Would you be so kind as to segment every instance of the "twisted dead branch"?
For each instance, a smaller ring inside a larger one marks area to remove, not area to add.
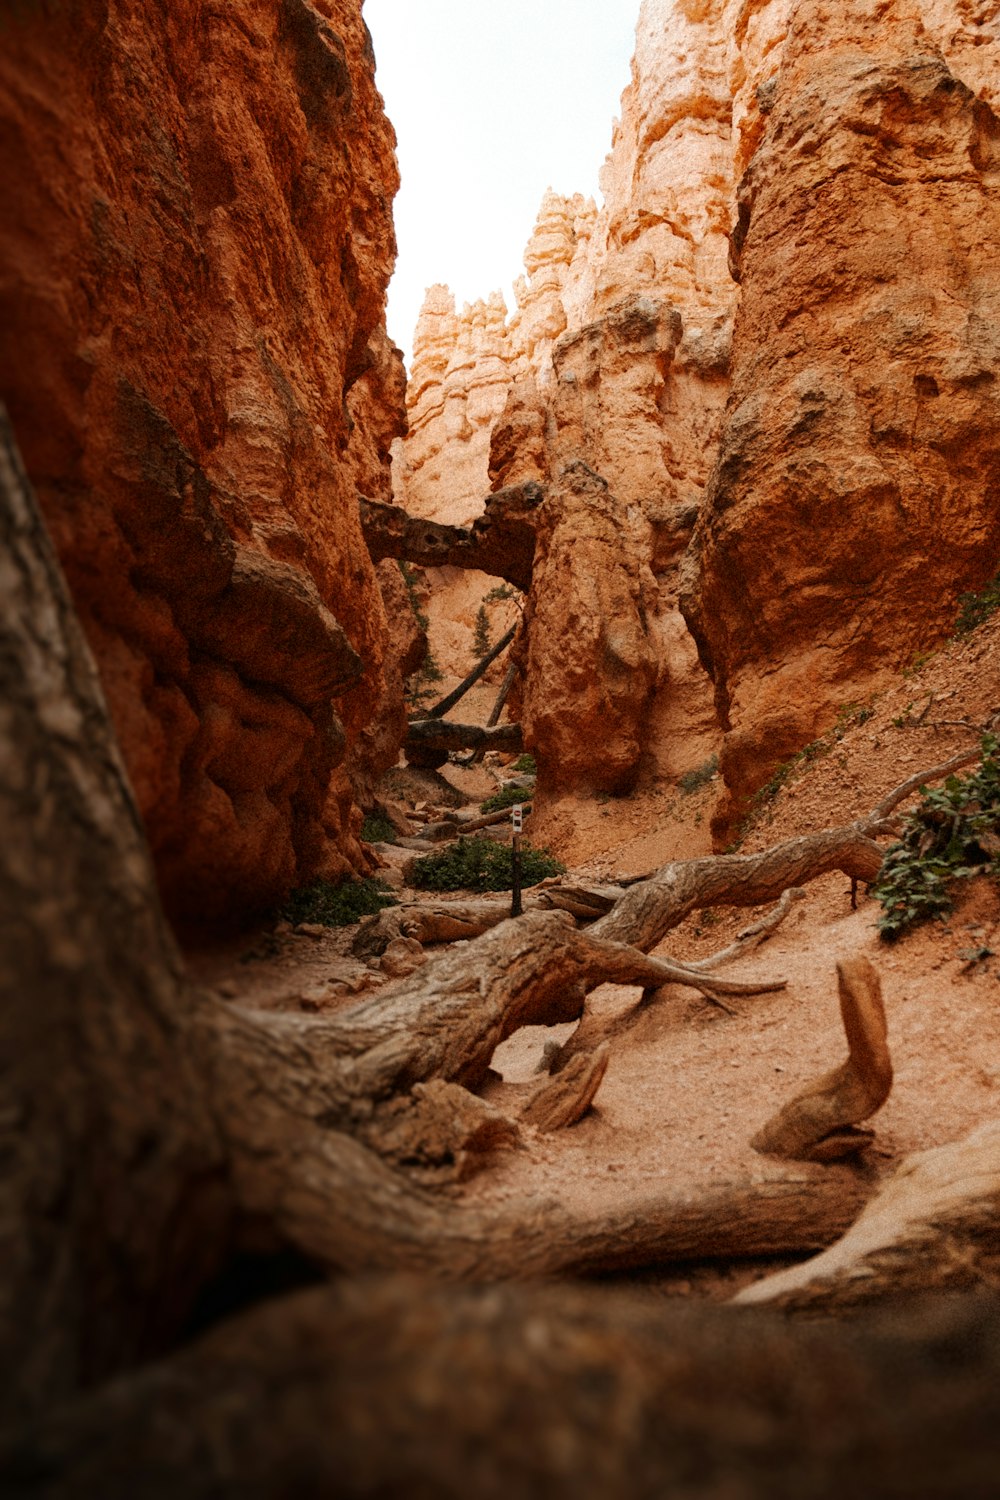
[[[752,1139],[753,1148],[762,1153],[803,1160],[830,1161],[857,1153],[873,1140],[873,1132],[856,1128],[880,1108],[891,1091],[893,1072],[887,1041],[886,1020],[879,979],[873,965],[862,956],[837,963],[841,1015],[849,1047],[849,1058],[840,1068],[823,1075],[783,1107]]]
[[[522,1123],[531,1125],[543,1132],[550,1132],[576,1123],[590,1107],[606,1071],[610,1057],[610,1046],[605,1043],[588,1053],[577,1055],[570,1066],[560,1073],[550,1078],[536,1090],[522,1110],[519,1118]]]
[[[738,933],[735,942],[705,958],[691,962],[688,967],[700,971],[713,969],[731,961],[757,946],[774,932],[790,912],[792,904],[805,896],[805,891],[800,887],[789,887],[772,910],[763,917]]]

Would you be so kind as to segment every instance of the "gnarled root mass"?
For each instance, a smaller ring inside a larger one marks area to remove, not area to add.
[[[625,893],[584,931],[569,912],[539,911],[495,927],[334,1019],[253,1015],[190,986],[156,900],[154,878],[97,679],[7,428],[0,428],[0,662],[3,672],[0,804],[5,836],[0,843],[0,1056],[0,1154],[6,1167],[0,1191],[0,1367],[21,1377],[3,1392],[0,1419],[12,1424],[175,1346],[235,1257],[249,1257],[303,1276],[336,1270],[408,1269],[453,1278],[523,1278],[687,1259],[821,1249],[852,1225],[870,1190],[849,1168],[763,1166],[754,1180],[720,1185],[693,1201],[662,1185],[628,1191],[611,1182],[579,1209],[551,1197],[477,1210],[435,1190],[525,1130],[474,1096],[497,1044],[521,1025],[578,1019],[587,992],[608,978],[648,987],[670,982],[731,994],[733,981],[647,955],[688,911],[717,903],[757,905],[834,868],[871,880],[881,859],[870,819],[751,855],[673,863]],[[255,1366],[239,1331],[172,1367],[185,1391],[223,1377],[232,1350],[248,1359],[242,1375],[258,1392],[207,1421],[232,1436],[204,1464],[209,1477],[224,1463],[252,1465],[263,1400],[270,1416],[302,1365],[301,1390],[317,1375],[291,1310],[286,1321],[248,1324],[261,1349]],[[150,1371],[150,1389],[164,1393],[152,1441],[168,1466],[203,1456],[197,1421],[183,1442],[168,1412],[192,1409],[166,1376]],[[44,1465],[75,1427],[72,1419],[17,1472],[44,1494]],[[133,1433],[123,1469],[132,1488],[116,1491],[103,1473],[95,1492],[135,1494],[144,1441]],[[523,1337],[559,1364],[558,1324],[530,1333]],[[127,1422],[128,1402],[114,1386],[94,1406]],[[449,1306],[437,1299],[426,1337],[444,1342]],[[329,1324],[341,1353],[351,1340],[340,1309]],[[478,1315],[473,1293],[453,1303],[459,1324]],[[585,1347],[573,1334],[567,1368],[586,1368]],[[602,1407],[617,1388],[601,1375],[592,1387]],[[312,1405],[304,1419],[321,1432],[324,1408]],[[598,1063],[578,1091],[575,1108],[593,1083]]]
[[[114,1383],[27,1429],[0,1449],[0,1487],[15,1500],[157,1500],[328,1495],[543,1500],[675,1500],[724,1495],[729,1500],[910,1500],[916,1496],[991,1500],[1000,1468],[1000,1305],[983,1297],[924,1309],[921,1317],[869,1316],[861,1328],[797,1325],[750,1310],[686,1308],[615,1292],[562,1287],[448,1287],[402,1276],[349,1281],[266,1303],[213,1330],[171,1358]]]

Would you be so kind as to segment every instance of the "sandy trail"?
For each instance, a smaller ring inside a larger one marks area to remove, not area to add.
[[[691,1195],[734,1180],[764,1181],[789,1169],[754,1152],[748,1142],[765,1119],[814,1076],[840,1063],[846,1054],[834,979],[837,958],[859,952],[872,960],[882,979],[896,1079],[890,1098],[875,1120],[876,1140],[861,1171],[885,1174],[906,1154],[957,1139],[996,1114],[1000,1098],[1000,959],[982,950],[1000,953],[1000,899],[987,880],[972,881],[948,923],[929,924],[889,947],[876,937],[877,902],[863,897],[852,912],[848,880],[834,873],[815,883],[774,935],[720,972],[740,979],[786,978],[786,991],[732,1002],[732,1016],[685,989],[666,990],[612,1046],[611,1062],[591,1112],[573,1128],[546,1137],[529,1130],[521,1147],[506,1151],[461,1191],[470,1203],[484,1204],[550,1194],[582,1209],[612,1175],[624,1188],[658,1180]],[[1000,621],[991,621],[966,641],[953,643],[868,705],[851,709],[815,755],[798,763],[774,797],[764,801],[742,847],[750,850],[856,817],[908,774],[975,742],[975,731],[1000,704]],[[717,782],[688,795],[671,786],[603,802],[561,803],[544,823],[558,853],[591,876],[629,875],[651,870],[669,859],[708,853],[708,824]],[[199,957],[195,971],[231,998],[277,1008],[339,1009],[383,977],[349,957],[350,930],[315,938],[290,934],[260,939],[247,963],[236,949]],[[536,1069],[547,1041],[564,1039],[571,1027],[523,1029],[498,1049],[488,1095],[513,1113],[539,1081]],[[693,916],[670,934],[658,951],[680,957],[702,957],[723,947],[758,913],[725,909]],[[605,985],[589,1002],[606,1014],[628,1012],[639,998],[639,990]],[[752,1272],[694,1275],[699,1292],[718,1295]],[[479,768],[455,779],[470,796],[486,795],[492,782]],[[796,1172],[823,1174],[825,1167],[796,1165]],[[684,1289],[675,1270],[662,1284]]]

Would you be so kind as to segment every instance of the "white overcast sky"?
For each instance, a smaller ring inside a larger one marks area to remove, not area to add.
[[[523,270],[522,257],[545,189],[598,196],[598,172],[610,147],[612,126],[629,73],[640,0],[365,0],[364,15],[373,37],[377,64],[376,80],[397,133],[402,186],[394,203],[399,255],[389,300],[388,331],[409,357],[413,330],[427,285],[447,282],[460,305],[499,289],[512,309],[511,283]]]

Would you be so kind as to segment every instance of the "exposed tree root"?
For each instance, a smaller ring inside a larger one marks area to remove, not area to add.
[[[692,962],[689,967],[702,971],[710,970],[741,956],[758,945],[773,933],[789,913],[794,902],[804,897],[805,891],[799,887],[791,887],[783,893],[781,899],[769,913],[737,934],[736,941],[706,958]]]
[[[995,1493],[1000,1454],[996,1393],[1000,1380],[1000,1311],[994,1299],[970,1299],[925,1309],[921,1319],[873,1315],[857,1328],[797,1326],[752,1310],[686,1308],[625,1294],[561,1287],[445,1287],[406,1277],[367,1277],[265,1303],[214,1329],[170,1358],[105,1387],[13,1436],[0,1452],[0,1486],[12,1500],[176,1500],[276,1500],[286,1496],[432,1497],[438,1500],[610,1500],[698,1500],[711,1495],[733,1500],[911,1500],[917,1496],[989,1500]]]
[[[872,820],[866,818],[844,826],[788,840],[759,853],[710,856],[694,860],[670,862],[643,883],[631,886],[613,908],[593,925],[593,932],[649,950],[694,910],[722,905],[755,906],[778,900],[789,887],[804,885],[836,869],[869,883],[876,877],[884,855],[873,837]]]
[[[907,1292],[1000,1285],[1000,1244],[996,1233],[1000,1215],[1000,1125],[991,1122],[961,1141],[909,1156],[888,1179],[844,1237],[819,1257],[753,1285],[735,1299],[742,1303],[765,1303],[794,1310],[841,1310]]]
[[[570,1066],[540,1086],[521,1111],[520,1120],[545,1133],[577,1123],[588,1110],[604,1077],[610,1057],[610,1047],[603,1043],[590,1053],[577,1055]]]
[[[752,1144],[759,1152],[790,1158],[824,1161],[855,1154],[871,1142],[874,1132],[857,1129],[858,1124],[873,1115],[890,1095],[893,1073],[887,1041],[886,1020],[878,975],[869,960],[860,956],[837,963],[841,1013],[849,1048],[849,1059],[839,1068],[820,1077],[787,1104],[753,1137]]]

